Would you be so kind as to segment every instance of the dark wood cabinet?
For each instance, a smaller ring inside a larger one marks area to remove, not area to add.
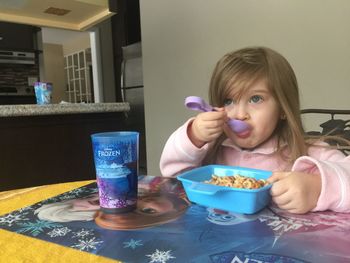
[[[36,33],[41,29],[35,26],[20,24],[4,22],[0,22],[0,50],[24,51],[32,51],[37,49]]]
[[[0,105],[8,105],[25,104],[36,104],[36,97],[33,95],[29,96],[0,96]]]
[[[121,67],[123,59],[122,51],[122,47],[142,41],[141,40],[140,11],[139,0],[117,0],[118,11],[111,19],[113,47],[113,56],[116,79],[120,79],[121,73]],[[122,101],[121,86],[119,81],[116,81],[116,97],[117,101]]]
[[[125,115],[122,111],[113,113],[92,113],[76,114],[18,117],[0,117],[0,143],[1,147],[0,156],[0,191],[40,185],[75,181],[92,179],[96,179],[95,172],[90,135],[99,132],[125,130]]]

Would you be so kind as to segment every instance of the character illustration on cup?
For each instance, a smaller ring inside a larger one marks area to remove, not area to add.
[[[101,207],[106,208],[123,208],[129,206],[134,206],[137,200],[137,196],[129,191],[132,186],[131,184],[133,183],[128,176],[131,172],[128,168],[122,166],[120,167],[113,164],[109,167],[112,169],[118,170],[119,178],[110,178],[101,176],[97,177],[97,182],[99,190],[100,196],[100,203]]]
[[[97,183],[99,191],[100,203],[101,211],[105,213],[122,213],[131,211],[136,208],[137,198],[138,164],[138,153],[139,149],[138,145],[139,141],[139,132],[126,132],[111,132],[99,133],[91,135],[96,173]]]

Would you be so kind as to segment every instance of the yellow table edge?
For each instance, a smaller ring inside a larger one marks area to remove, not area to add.
[[[20,262],[82,262],[111,262],[115,263],[119,261],[100,256],[55,244],[38,239],[29,237],[2,229],[0,229],[0,262],[9,262],[13,263]],[[13,211],[36,203],[49,198],[74,189],[88,184],[94,182],[94,180],[85,181],[73,182],[41,186],[0,192],[0,216]]]

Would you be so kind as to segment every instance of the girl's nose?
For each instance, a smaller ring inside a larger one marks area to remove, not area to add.
[[[229,117],[234,119],[243,120],[243,121],[249,119],[249,114],[245,106],[245,105],[238,103],[239,104],[235,104],[235,105],[229,112]]]

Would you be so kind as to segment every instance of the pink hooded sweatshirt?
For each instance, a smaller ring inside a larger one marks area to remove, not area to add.
[[[271,139],[260,146],[252,150],[243,150],[236,146],[228,139],[221,144],[215,164],[246,167],[274,171],[296,171],[321,175],[322,185],[321,193],[317,205],[312,211],[317,211],[332,210],[338,212],[350,212],[350,156],[345,156],[341,151],[325,147],[315,146],[309,148],[308,156],[302,156],[297,159],[291,167],[287,162],[280,158],[276,151],[276,139]],[[212,144],[208,143],[201,148],[197,148],[190,140],[187,134],[187,130],[188,124],[194,119],[190,119],[170,136],[163,150],[160,161],[160,169],[163,176],[169,177],[173,177],[184,171],[192,169],[200,166]]]

